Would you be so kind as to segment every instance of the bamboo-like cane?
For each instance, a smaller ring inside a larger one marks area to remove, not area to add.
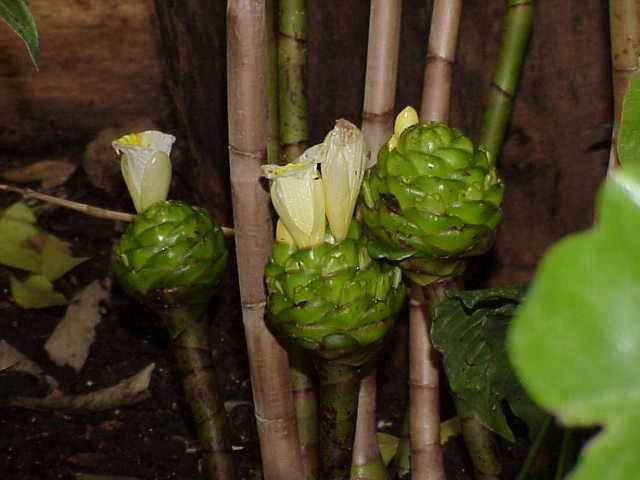
[[[620,122],[622,103],[630,75],[639,69],[638,58],[640,51],[640,33],[639,22],[640,8],[636,0],[609,0],[609,13],[611,46],[614,116],[613,143],[615,147],[617,128]],[[615,148],[611,148],[609,170],[616,167],[618,163]]]
[[[389,475],[380,453],[376,433],[376,371],[374,370],[361,380],[359,389],[355,438],[353,448],[351,472],[351,480],[389,480]]]
[[[305,352],[295,349],[289,350],[292,390],[299,436],[301,453],[305,480],[315,480],[319,475],[319,455],[318,451],[319,441],[318,400],[312,374],[313,370],[313,365]]]
[[[497,160],[511,112],[519,77],[531,31],[534,9],[534,0],[508,0],[507,12],[505,14],[497,61],[492,81],[479,140],[479,144],[487,148],[493,163]]]
[[[424,294],[421,287],[415,283],[411,285],[410,308],[410,367],[409,380],[410,396],[409,417],[411,448],[411,477],[445,480],[444,466],[440,442],[439,379],[437,356],[430,339],[430,318],[425,315],[424,302]],[[447,122],[449,117],[451,84],[461,11],[461,0],[435,0],[433,8],[425,69],[420,116],[423,122],[434,120]]]
[[[399,480],[410,474],[410,454],[409,421],[409,414],[408,410],[405,414],[403,421],[402,428],[396,453],[391,471],[391,480]]]
[[[276,25],[274,13],[275,6],[274,5],[275,0],[266,0],[265,6],[266,10],[267,40],[267,65],[266,69],[267,91],[267,160],[269,164],[278,164],[280,153],[279,120],[278,54],[276,32]]]
[[[305,90],[307,70],[307,29],[305,0],[279,0],[278,30],[279,102],[281,153],[284,163],[295,161],[308,145],[308,103]]]
[[[371,153],[369,165],[376,163],[378,148],[387,141],[393,132],[394,110],[397,76],[397,66],[398,62],[402,0],[371,0],[365,84],[362,131]]]
[[[420,117],[423,122],[434,120],[447,122],[449,117],[451,84],[462,4],[462,0],[434,0],[425,68]]]
[[[278,0],[278,34],[276,56],[277,88],[269,93],[269,97],[274,96],[280,110],[276,126],[278,130],[278,138],[282,140],[282,148],[279,152],[279,158],[270,162],[283,164],[296,160],[308,145],[308,118],[307,99],[305,90],[307,66],[306,33],[306,15],[305,0]],[[292,351],[290,355],[291,381],[305,480],[318,478],[318,442],[319,430],[317,414],[317,397],[312,376],[313,366],[305,354],[299,351]]]
[[[379,147],[393,134],[394,109],[399,46],[402,0],[372,0],[370,12],[362,130],[370,153],[369,165],[375,164]],[[356,428],[352,457],[351,479],[383,480],[389,478],[380,454],[376,435],[375,402],[376,388],[375,370],[360,382]]]
[[[227,47],[230,172],[234,221],[236,232],[235,239],[244,329],[247,343],[257,426],[260,440],[264,479],[303,479],[303,473],[292,397],[287,355],[266,327],[264,321],[265,297],[263,273],[273,238],[273,229],[270,214],[268,193],[260,185],[261,166],[266,156],[267,129],[266,68],[266,13],[264,0],[229,0],[227,6]]]
[[[425,315],[425,301],[422,286],[412,283],[410,294],[410,317],[409,336],[410,340],[409,405],[410,447],[411,473],[412,477],[442,480],[446,479],[440,440],[440,408],[439,369],[435,350],[432,344],[430,336],[430,317]]]

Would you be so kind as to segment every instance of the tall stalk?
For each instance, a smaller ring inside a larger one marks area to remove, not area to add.
[[[369,165],[375,163],[380,146],[387,141],[393,132],[395,94],[397,79],[397,68],[399,47],[402,0],[372,0],[370,10],[362,131],[370,152]],[[353,446],[351,479],[383,480],[389,478],[388,473],[380,455],[376,434],[376,375],[375,370],[360,382],[355,437]]]
[[[511,112],[521,70],[531,32],[534,10],[534,0],[508,0],[507,11],[504,18],[499,50],[496,66],[491,84],[478,144],[485,146],[490,154],[491,159],[495,164],[497,160]]]
[[[352,447],[355,433],[356,417],[358,405],[358,390],[362,370],[346,361],[319,359],[316,364],[320,386],[320,403],[319,414],[320,436],[322,440],[321,457],[321,479],[326,480],[348,479],[352,458]]]
[[[305,89],[307,72],[307,28],[305,0],[279,0],[278,31],[279,110],[280,122],[281,156],[284,164],[295,161],[308,145],[308,103]]]
[[[380,146],[386,142],[393,132],[395,94],[396,90],[402,0],[372,0],[370,12],[364,99],[362,130],[371,154],[369,165],[375,163]]]
[[[361,380],[358,398],[355,439],[353,446],[351,473],[351,480],[386,480],[390,478],[388,472],[381,456],[376,434],[376,391],[377,387],[376,376],[376,371],[374,370]]]
[[[609,12],[612,68],[614,119],[613,140],[612,144],[615,145],[617,128],[620,122],[622,103],[630,75],[639,69],[638,58],[640,51],[640,38],[639,21],[640,9],[636,0],[609,0]],[[609,164],[609,171],[618,164],[615,148],[611,148]]]
[[[277,96],[279,115],[277,126],[281,143],[278,160],[269,162],[284,164],[295,161],[308,146],[308,114],[306,90],[307,62],[307,43],[306,0],[279,0],[277,22],[278,27],[277,50],[277,89],[273,94]],[[290,351],[290,364],[294,403],[305,479],[310,480],[318,477],[318,438],[317,397],[312,377],[313,365],[301,351]]]
[[[485,111],[480,135],[479,144],[487,148],[492,163],[496,163],[510,117],[520,75],[531,32],[534,10],[534,0],[508,0],[500,43],[498,56]],[[500,478],[503,469],[496,445],[495,435],[489,431],[470,413],[459,404],[455,405],[461,419],[463,437],[473,465],[476,478],[489,479]]]
[[[267,85],[267,159],[268,163],[275,164],[279,162],[280,148],[279,123],[279,98],[278,75],[278,53],[276,33],[276,24],[274,12],[275,7],[273,3],[277,0],[265,0],[266,17],[267,51],[266,79]]]
[[[224,408],[224,397],[218,392],[217,381],[213,361],[210,354],[209,327],[205,313],[206,304],[186,307],[175,307],[159,310],[171,337],[171,344],[182,379],[184,392],[196,424],[203,462],[203,469],[208,479],[232,480],[236,478],[236,472],[232,457],[229,427]]]
[[[264,322],[265,296],[263,273],[273,238],[273,230],[269,209],[269,198],[259,181],[262,174],[260,167],[266,156],[267,131],[266,66],[266,13],[264,0],[229,0],[227,6],[227,47],[230,172],[237,261],[243,319],[250,366],[256,418],[261,450],[264,477],[268,480],[303,478],[303,472],[296,425],[287,357],[286,353],[267,329]]]
[[[462,0],[434,0],[428,44],[423,85],[420,117],[423,122],[435,120],[447,122],[449,118],[451,82],[455,57],[462,4]]]
[[[410,330],[409,417],[411,448],[411,477],[441,480],[446,479],[440,442],[439,371],[436,353],[430,340],[430,318],[425,313],[423,288],[419,285],[413,282],[410,291]],[[434,120],[447,122],[449,117],[451,84],[462,4],[461,0],[434,0],[424,76],[420,117],[423,122]],[[436,288],[430,284],[425,290]]]

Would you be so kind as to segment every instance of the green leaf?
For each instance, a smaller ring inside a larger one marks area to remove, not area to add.
[[[397,451],[399,440],[396,436],[383,432],[377,432],[376,434],[378,445],[382,459],[383,463],[388,466],[391,461],[395,455]]]
[[[86,261],[89,257],[71,257],[69,246],[58,238],[38,228],[35,217],[29,208],[22,202],[17,202],[0,213],[0,264],[42,275],[52,281],[57,279],[82,262]]]
[[[541,424],[545,415],[526,395],[510,366],[506,353],[505,340],[507,326],[524,293],[524,287],[511,286],[501,288],[462,292],[450,292],[436,309],[432,330],[432,338],[435,348],[442,353],[444,367],[456,400],[461,403],[466,412],[472,413],[484,426],[511,441],[515,439],[503,411],[502,404],[505,399],[514,413],[529,425],[529,435],[534,436]]]
[[[636,72],[630,77],[627,89],[624,96],[620,125],[618,130],[617,139],[617,154],[620,165],[627,165],[632,162],[636,163],[640,163],[640,72]]]
[[[615,480],[636,479],[640,470],[640,455],[636,447],[640,440],[640,377],[638,368],[640,361],[640,244],[640,165],[629,162],[626,167],[613,172],[598,195],[595,226],[586,232],[569,236],[554,246],[541,261],[537,275],[523,305],[514,321],[509,338],[509,352],[517,373],[534,399],[557,414],[567,426],[603,425],[604,430],[589,443],[570,479],[575,480]]]
[[[39,275],[31,275],[25,281],[21,281],[12,276],[10,280],[11,291],[14,301],[22,308],[27,309],[46,308],[52,306],[63,305],[67,303],[65,297],[61,294],[53,289],[53,285],[46,277]]]
[[[37,27],[34,19],[30,12],[26,2],[23,0],[0,0],[0,16],[21,38],[25,44],[36,69],[38,69],[38,55],[39,45]]]

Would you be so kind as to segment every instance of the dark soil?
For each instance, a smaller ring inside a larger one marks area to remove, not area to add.
[[[153,362],[156,366],[152,377],[150,398],[136,405],[98,413],[78,415],[0,407],[0,478],[10,480],[73,479],[79,473],[134,477],[140,479],[200,479],[198,446],[188,407],[183,398],[179,376],[168,348],[164,329],[152,313],[130,299],[115,285],[106,304],[87,362],[80,372],[58,367],[49,360],[43,348],[44,343],[64,313],[63,307],[38,310],[22,310],[12,303],[5,281],[0,285],[0,337],[36,362],[59,381],[61,390],[68,394],[84,393],[115,384]],[[217,362],[220,382],[229,403],[235,451],[242,478],[259,478],[259,451],[251,401],[251,390],[235,274],[235,265],[231,261],[226,276],[210,307],[212,354]],[[38,221],[46,230],[72,243],[76,254],[91,256],[91,260],[79,266],[56,283],[56,288],[69,297],[93,280],[105,278],[109,273],[111,247],[123,226],[57,208],[41,213]],[[381,429],[398,435],[406,402],[406,351],[397,336],[406,330],[400,326],[391,340],[379,372],[379,414]],[[132,208],[128,204],[117,205],[89,186],[82,173],[77,173],[65,187],[65,193],[69,199],[127,210]],[[0,402],[15,395],[43,395],[36,383],[21,375],[0,372]],[[445,445],[445,456],[449,478],[459,480],[470,479],[468,461],[458,439]],[[185,189],[174,185],[175,198],[189,199]],[[0,208],[18,200],[13,196],[2,196]]]

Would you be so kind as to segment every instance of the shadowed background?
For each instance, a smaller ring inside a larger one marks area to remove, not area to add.
[[[225,85],[225,1],[132,0],[127,2],[112,0],[31,0],[30,6],[38,23],[41,42],[41,72],[35,72],[17,38],[6,27],[0,28],[0,173],[8,163],[29,162],[52,153],[83,150],[104,129],[121,126],[158,126],[179,136],[175,167],[178,175],[223,224],[230,224]],[[594,195],[607,167],[611,115],[607,3],[596,0],[537,1],[533,35],[500,164],[500,171],[506,183],[505,216],[493,251],[473,265],[470,285],[498,285],[529,280],[545,248],[563,235],[587,227],[592,221]],[[368,23],[369,1],[309,0],[309,95],[312,143],[320,140],[338,117],[361,122]],[[452,124],[477,139],[499,40],[505,0],[468,0],[464,2],[452,97]],[[404,0],[396,109],[419,103],[431,1]]]

